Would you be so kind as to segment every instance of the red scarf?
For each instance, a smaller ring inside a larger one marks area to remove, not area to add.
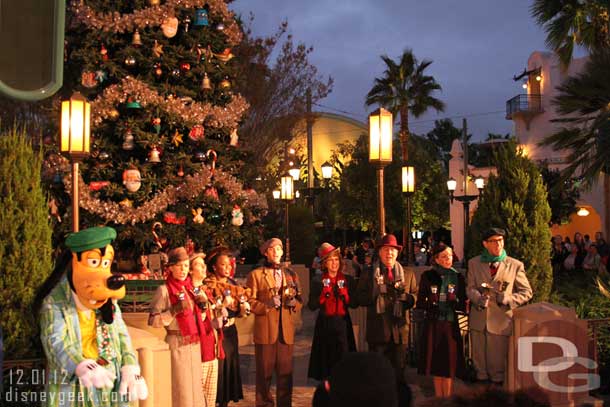
[[[345,316],[347,309],[347,304],[349,304],[349,297],[346,293],[345,301],[341,300],[338,295],[335,295],[336,289],[338,292],[338,287],[337,282],[340,280],[344,280],[345,287],[347,290],[347,282],[344,274],[340,271],[338,271],[335,277],[331,277],[327,271],[325,271],[322,276],[322,280],[326,278],[330,279],[330,285],[333,289],[330,297],[327,299],[323,293],[320,297],[320,303],[326,316]]]
[[[170,272],[166,280],[166,284],[169,294],[170,302],[173,306],[179,302],[178,294],[183,291],[190,303],[190,307],[175,315],[178,324],[185,344],[196,343],[201,343],[201,336],[205,336],[205,328],[200,313],[193,310],[196,308],[194,301],[193,287],[190,275],[183,281],[176,280]]]

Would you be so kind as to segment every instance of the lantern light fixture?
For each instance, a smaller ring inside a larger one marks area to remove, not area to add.
[[[323,163],[321,167],[322,175],[323,179],[331,179],[332,177],[333,170],[333,166],[327,161]]]

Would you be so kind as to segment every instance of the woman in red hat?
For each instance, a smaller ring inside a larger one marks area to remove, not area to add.
[[[330,376],[332,367],[347,353],[356,351],[355,342],[351,320],[348,311],[348,306],[350,302],[350,290],[353,286],[353,279],[343,273],[345,266],[340,254],[340,249],[335,247],[328,243],[323,243],[318,251],[321,259],[322,274],[321,279],[313,279],[308,305],[311,310],[320,309],[316,320],[309,363],[308,376],[318,380],[323,380]]]

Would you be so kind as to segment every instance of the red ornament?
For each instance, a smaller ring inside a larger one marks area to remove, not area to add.
[[[204,139],[205,135],[204,127],[203,126],[198,124],[198,125],[193,126],[188,135],[190,139],[194,141],[198,141]]]
[[[98,191],[110,185],[110,182],[108,181],[91,181],[89,185],[90,192],[91,191]]]
[[[108,52],[104,45],[102,44],[100,49],[100,53],[102,61],[107,61],[108,59]]]
[[[208,186],[205,191],[205,196],[209,197],[216,201],[219,201],[219,197],[218,192],[216,188],[212,186]]]
[[[190,63],[186,62],[182,62],[180,65],[180,69],[184,72],[186,72],[190,71],[191,67]]]
[[[163,216],[164,221],[169,224],[171,224],[182,225],[186,223],[186,216],[180,216],[179,218],[175,212],[165,212]]]

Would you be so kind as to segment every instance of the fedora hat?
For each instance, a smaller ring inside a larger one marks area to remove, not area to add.
[[[168,260],[167,265],[173,265],[181,261],[188,260],[189,260],[189,256],[185,248],[183,247],[178,247],[173,249],[168,252]]]
[[[378,251],[381,247],[388,246],[393,247],[400,251],[402,250],[402,246],[398,244],[396,237],[392,234],[385,234],[377,243],[376,248]]]

